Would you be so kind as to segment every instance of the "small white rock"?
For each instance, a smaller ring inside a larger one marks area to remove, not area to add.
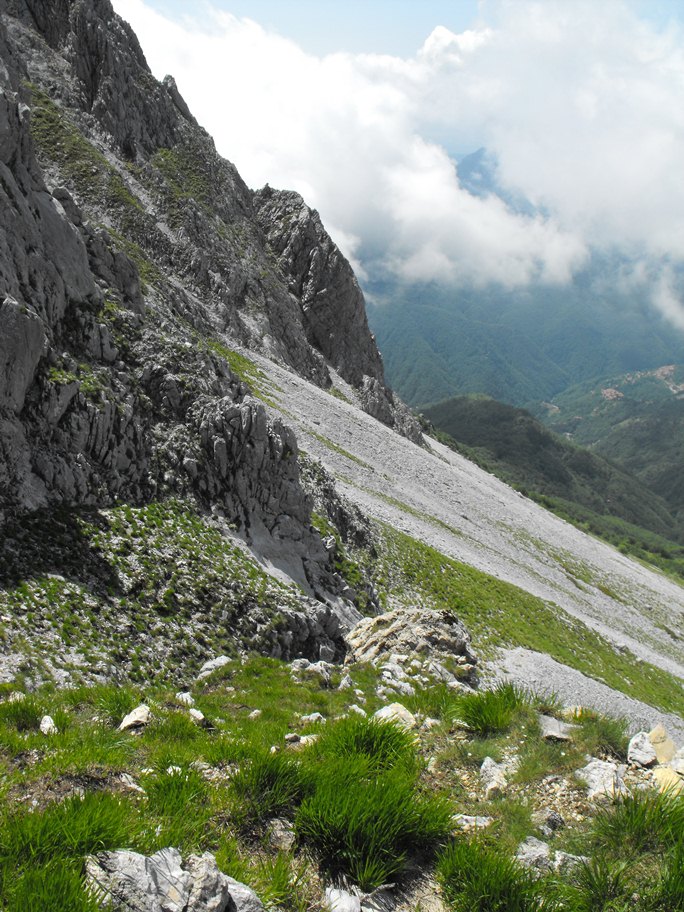
[[[307,724],[322,723],[326,723],[326,718],[319,712],[315,712],[308,715],[302,716],[301,719],[302,723]]]
[[[133,710],[127,715],[123,719],[119,727],[119,731],[124,731],[143,727],[149,723],[151,716],[150,708],[145,704],[141,704]]]
[[[393,722],[406,729],[411,729],[416,727],[416,718],[408,709],[398,702],[394,702],[383,707],[375,712],[373,718],[379,721]]]
[[[641,730],[631,738],[628,748],[628,761],[642,767],[649,767],[657,763],[657,755],[652,743],[647,732]]]
[[[205,721],[205,717],[203,713],[199,710],[195,708],[190,708],[189,714],[195,723],[201,724]]]
[[[325,892],[325,901],[330,912],[360,912],[361,908],[361,902],[359,897],[352,894],[345,890],[336,888],[328,887]]]
[[[254,720],[258,719],[262,714],[262,710],[258,709],[254,709],[256,710],[251,711],[248,716],[249,719]]]
[[[51,716],[47,715],[44,715],[41,720],[40,725],[40,730],[42,734],[47,735],[51,735],[59,733],[57,727]]]
[[[194,706],[195,701],[193,696],[189,691],[185,691],[176,693],[176,700],[182,704],[186,706],[190,707]]]

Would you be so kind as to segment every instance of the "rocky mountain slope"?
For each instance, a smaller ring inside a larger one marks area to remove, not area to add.
[[[351,268],[324,230],[318,217],[297,195],[267,190],[253,195],[190,114],[171,79],[159,84],[152,78],[136,38],[105,1],[6,3],[1,26],[2,85],[0,308],[0,501],[3,518],[13,521],[26,512],[63,505],[87,507],[147,503],[172,496],[188,497],[203,512],[211,510],[276,561],[286,553],[292,577],[308,591],[337,603],[340,586],[320,534],[310,525],[311,502],[300,486],[295,436],[251,395],[249,365],[234,352],[235,340],[268,353],[326,389],[332,368],[358,388],[362,407],[417,440],[417,423],[384,385],[382,363],[366,324],[362,296]]]
[[[597,650],[626,649],[665,674],[681,676],[682,589],[582,536],[433,441],[420,448],[418,424],[384,384],[381,360],[367,326],[361,293],[351,270],[314,213],[296,194],[266,188],[253,194],[195,121],[171,80],[154,81],[135,37],[104,0],[73,0],[56,5],[37,0],[10,0],[3,15],[2,250],[0,482],[3,514],[3,676],[70,681],[155,673],[168,677],[181,657],[193,667],[233,644],[257,646],[277,655],[341,656],[344,631],[386,599],[416,595],[409,585],[401,596],[385,575],[396,546],[364,514],[408,533],[442,554],[514,585],[555,615],[558,628],[576,618]],[[497,644],[549,651],[535,637],[512,638],[488,618],[482,629]],[[663,709],[675,709],[680,695],[667,699],[661,679],[640,694]],[[576,650],[557,645],[555,657],[585,672],[589,663],[569,658]],[[625,686],[623,668],[608,683]],[[461,606],[479,624],[477,610]]]
[[[0,905],[8,911],[95,912],[102,909],[256,912],[262,908],[342,911],[482,909],[496,883],[524,909],[587,910],[606,876],[623,909],[670,912],[681,899],[678,803],[658,790],[684,787],[681,752],[665,733],[684,740],[684,588],[568,525],[420,431],[414,418],[386,386],[356,279],[314,212],[294,193],[248,189],[194,120],[172,80],[154,81],[135,37],[104,0],[7,0],[0,5]],[[632,872],[623,872],[624,845],[605,841],[643,806],[654,823]],[[634,789],[637,811],[612,809],[604,819],[596,802],[623,794]],[[625,721],[602,718],[595,709],[617,711]]]

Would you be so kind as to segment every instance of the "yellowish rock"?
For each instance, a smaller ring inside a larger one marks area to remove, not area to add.
[[[675,794],[684,794],[684,779],[680,776],[673,769],[666,767],[658,767],[653,772],[653,777],[660,792],[671,792]]]
[[[656,753],[657,759],[659,764],[667,763],[673,759],[677,750],[676,745],[668,735],[667,732],[662,724],[658,724],[649,734],[649,739]]]

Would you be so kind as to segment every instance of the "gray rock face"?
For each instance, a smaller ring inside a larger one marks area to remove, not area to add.
[[[165,848],[149,857],[126,850],[102,853],[86,858],[86,880],[94,894],[101,902],[103,907],[118,912],[261,912],[264,906],[251,889],[220,872],[213,855],[206,853],[201,856],[190,855],[185,864],[176,848]]]
[[[289,289],[301,307],[303,325],[309,341],[339,373],[346,381],[359,389],[362,407],[373,416],[416,442],[421,442],[421,433],[418,424],[404,404],[385,386],[382,360],[368,326],[363,295],[350,265],[325,230],[317,212],[309,208],[296,192],[274,190],[267,186],[255,195],[256,214],[270,248],[278,259],[279,266],[287,277]]]
[[[296,192],[276,191],[267,186],[255,195],[256,214],[271,249],[277,255],[279,264],[288,279],[289,289],[299,302],[307,337],[349,384],[359,386],[367,375],[382,382],[384,377],[382,362],[367,323],[364,299],[351,267],[325,230],[317,212],[309,208]]]
[[[0,26],[0,503],[19,511],[57,504],[107,505],[116,499],[139,503],[163,496],[191,496],[208,508],[219,508],[277,566],[294,567],[295,578],[314,595],[334,591],[330,557],[310,523],[311,502],[300,487],[295,436],[252,397],[244,375],[229,366],[235,344],[252,345],[290,365],[309,380],[328,386],[327,359],[360,386],[365,376],[382,385],[382,364],[366,322],[363,298],[349,266],[312,212],[297,196],[264,191],[254,198],[231,164],[218,156],[211,140],[195,122],[171,77],[159,84],[152,76],[134,34],[114,13],[109,0],[12,0],[4,4]]]
[[[219,158],[209,137],[195,124],[172,79],[156,83],[128,26],[115,15],[108,0],[13,0],[2,5],[0,24],[0,516],[57,505],[106,506],[117,500],[137,504],[171,496],[189,498],[232,524],[261,556],[293,577],[311,595],[338,604],[342,582],[334,577],[331,557],[311,523],[311,499],[300,486],[297,443],[291,429],[271,417],[249,388],[266,398],[247,368],[230,368],[236,344],[256,344],[321,384],[329,380],[323,356],[307,339],[300,308],[288,289],[288,278],[276,270],[253,211],[252,196],[231,164]],[[302,599],[302,612],[271,632],[273,654],[291,656],[301,645],[312,658],[338,656],[342,644],[333,619],[313,600]]]

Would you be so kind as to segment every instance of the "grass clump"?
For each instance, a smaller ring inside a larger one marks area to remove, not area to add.
[[[38,731],[43,713],[40,705],[35,697],[29,695],[21,699],[0,703],[0,726],[5,726],[18,732]]]
[[[620,798],[609,808],[599,810],[594,820],[593,829],[593,841],[603,848],[623,853],[651,851],[668,848],[684,833],[684,802],[670,793],[648,792],[633,792],[635,793]]]
[[[452,809],[447,801],[437,796],[428,796],[418,793],[414,776],[401,767],[373,774],[369,761],[359,758],[321,769],[314,794],[302,804],[295,819],[295,831],[299,840],[309,845],[326,871],[333,876],[347,875],[364,890],[370,890],[390,881],[402,870],[409,853],[416,854],[427,852],[446,839],[451,827]]]
[[[75,861],[67,862],[61,860],[48,863],[40,867],[26,870],[19,876],[7,897],[6,912],[29,912],[29,910],[50,910],[50,912],[101,912],[101,905],[94,896],[85,890],[80,869],[81,864]]]
[[[132,804],[106,792],[93,792],[81,797],[69,798],[59,804],[51,804],[42,812],[6,811],[0,820],[0,903],[12,912],[26,912],[33,909],[49,909],[55,912],[90,912],[95,908],[82,887],[81,875],[85,855],[105,850],[137,845],[140,827]]]
[[[59,804],[51,804],[41,813],[16,812],[5,815],[0,825],[0,860],[5,864],[21,868],[45,863],[58,858],[81,858],[90,853],[131,844],[137,834],[131,804],[107,792],[93,792],[81,797],[69,798]]]
[[[400,764],[410,765],[415,760],[415,740],[409,732],[394,724],[356,716],[341,720],[322,735],[315,748],[315,753],[321,761],[350,758],[363,758],[373,772],[388,770]]]
[[[438,859],[437,876],[446,897],[454,912],[537,912],[542,908],[550,911],[558,907],[543,898],[543,888],[531,873],[497,849],[477,840],[460,839],[451,843]]]
[[[99,717],[104,723],[117,728],[126,716],[132,711],[139,702],[134,692],[129,688],[116,685],[103,685],[99,691],[95,704]]]
[[[579,737],[585,750],[594,756],[601,755],[609,755],[626,762],[628,745],[627,728],[627,721],[622,718],[614,718],[591,711],[583,710],[578,719],[581,731]]]
[[[241,801],[241,807],[238,813],[243,824],[255,824],[271,817],[282,816],[293,816],[295,810],[310,791],[312,786],[311,775],[298,759],[284,753],[256,752],[249,762],[241,767],[232,782],[234,792]]]
[[[498,685],[493,689],[464,695],[457,704],[457,712],[459,717],[468,727],[472,731],[481,736],[485,736],[506,731],[510,728],[517,713],[530,705],[530,697],[513,683],[505,682]]]
[[[295,830],[298,840],[307,845],[330,876],[348,876],[364,890],[370,890],[388,882],[402,871],[409,855],[428,854],[449,835],[453,808],[442,796],[422,794],[418,786],[418,765],[413,737],[398,726],[360,717],[351,717],[333,724],[321,737],[308,759],[314,778],[312,793],[303,801],[295,816]]]

